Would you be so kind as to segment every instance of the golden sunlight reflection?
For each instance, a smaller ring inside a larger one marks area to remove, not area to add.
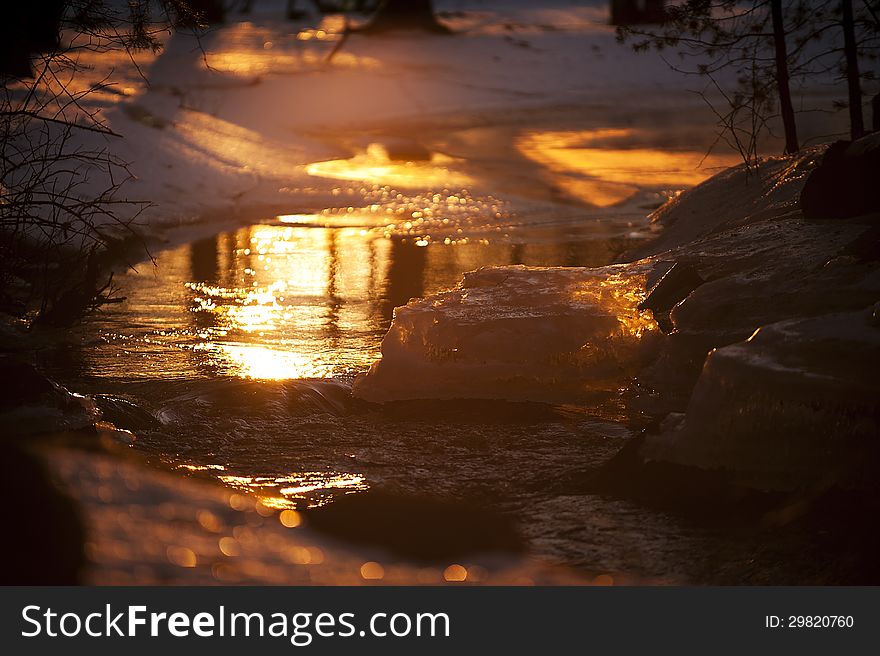
[[[294,528],[300,526],[302,522],[302,517],[300,513],[295,510],[289,509],[285,509],[279,513],[279,522],[287,528]]]
[[[197,564],[197,556],[191,549],[182,546],[172,545],[167,547],[166,554],[169,561],[173,564],[183,568],[194,568]]]
[[[333,370],[332,366],[293,352],[289,352],[252,345],[216,344],[207,343],[201,347],[210,351],[233,366],[242,377],[266,380],[280,380],[304,378],[318,378],[329,377]]]
[[[385,574],[385,570],[383,566],[377,562],[373,561],[370,561],[363,564],[360,569],[360,574],[364,580],[380,580],[384,578]]]
[[[428,161],[401,161],[391,159],[387,151],[381,144],[374,143],[352,158],[319,162],[307,165],[306,170],[310,175],[334,179],[393,185],[411,188],[427,188],[460,187],[472,184],[471,177],[453,168],[457,160],[442,154],[434,153]]]
[[[659,328],[650,310],[639,310],[638,306],[645,298],[645,276],[613,272],[597,281],[587,282],[574,291],[576,300],[600,307],[610,315],[617,317],[619,333],[630,337],[641,338],[646,334],[656,332]]]
[[[283,476],[243,476],[225,475],[219,476],[220,480],[231,487],[259,496],[261,503],[268,508],[284,510],[278,520],[287,527],[298,526],[301,521],[297,514],[285,514],[287,510],[294,511],[298,505],[316,506],[328,502],[335,494],[365,491],[368,487],[366,479],[362,474],[342,472],[323,472],[314,471],[293,473]]]
[[[328,63],[327,56],[334,43],[339,39],[342,27],[341,22],[330,20],[329,16],[317,28],[305,28],[297,32],[286,32],[267,26],[262,26],[246,21],[227,26],[214,34],[214,38],[208,47],[205,65],[212,70],[240,76],[256,76],[270,74],[290,74],[328,66],[339,68],[374,69],[381,65],[376,58],[356,55],[346,51],[340,52]]]
[[[468,579],[468,571],[464,566],[457,564],[453,564],[444,569],[444,579],[448,582],[462,582]]]
[[[632,197],[640,188],[674,189],[695,185],[722,169],[738,164],[740,160],[736,154],[707,154],[702,150],[670,150],[654,147],[625,147],[621,142],[631,143],[646,138],[637,130],[628,127],[596,130],[529,132],[518,139],[517,148],[522,154],[547,168],[552,175],[554,183],[570,196],[600,207],[614,205]]]
[[[272,224],[255,225],[213,236],[158,254],[156,269],[148,264],[125,276],[126,301],[98,317],[105,343],[89,355],[89,366],[107,376],[191,379],[220,376],[270,380],[345,378],[364,371],[380,357],[380,346],[396,308],[412,299],[455,287],[464,271],[507,264],[593,266],[603,264],[613,257],[612,242],[592,239],[579,242],[568,226],[544,228],[534,243],[509,242],[502,231],[497,239],[474,238],[484,216],[502,215],[505,210],[498,200],[476,196],[465,189],[412,196],[379,186],[375,204],[358,211],[335,207],[319,213],[282,215]],[[324,227],[334,221],[360,222],[360,226]]]
[[[226,256],[230,269],[226,276],[220,276],[217,240],[209,242],[204,263],[193,263],[193,280],[185,284],[191,295],[191,311],[197,318],[199,341],[192,347],[194,352],[206,354],[220,369],[241,377],[278,380],[328,377],[367,366],[376,356],[376,349],[366,349],[356,340],[344,342],[336,337],[346,328],[361,330],[373,323],[368,288],[377,268],[383,269],[381,250],[355,230],[331,230],[289,226],[265,225],[237,231],[227,242]],[[339,349],[347,345],[345,358],[339,359]]]

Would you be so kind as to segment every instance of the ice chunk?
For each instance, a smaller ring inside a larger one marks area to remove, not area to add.
[[[870,310],[779,322],[760,329],[746,341],[718,349],[709,355],[690,401],[684,421],[657,436],[648,437],[641,452],[645,458],[707,469],[723,469],[734,473],[738,481],[763,489],[788,489],[832,483],[858,488],[876,486],[880,447],[880,384],[875,367],[880,360],[880,327],[870,324]]]
[[[391,327],[382,344],[382,357],[354,384],[354,395],[372,401],[426,398],[482,398],[570,402],[591,392],[620,389],[654,351],[659,332],[650,312],[637,309],[645,295],[645,281],[650,262],[595,268],[539,268],[520,266],[494,267],[466,273],[458,288],[423,299],[413,300],[397,310]]]

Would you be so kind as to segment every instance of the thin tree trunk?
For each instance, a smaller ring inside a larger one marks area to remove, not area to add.
[[[872,126],[874,132],[880,132],[880,92],[873,97],[872,103]]]
[[[852,0],[841,0],[842,16],[842,25],[844,36],[844,45],[846,65],[846,73],[849,96],[849,109],[852,139],[857,139],[865,135],[862,111],[862,95],[860,85],[860,77],[854,23]]]
[[[780,109],[784,127],[785,139],[785,153],[794,153],[799,150],[796,123],[789,85],[788,57],[786,43],[786,36],[783,22],[782,5],[782,0],[771,0],[771,12],[775,50],[776,78],[780,104]]]

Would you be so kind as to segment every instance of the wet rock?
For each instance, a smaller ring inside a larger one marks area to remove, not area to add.
[[[38,458],[15,447],[5,446],[5,452],[0,461],[0,497],[3,501],[4,536],[0,543],[0,585],[75,585],[80,583],[80,575],[85,561],[83,552],[85,533],[77,508],[69,498],[57,489]]]
[[[670,310],[689,295],[692,291],[705,282],[692,264],[677,261],[653,286],[645,299],[638,306],[639,310],[650,309],[661,328],[666,332],[671,332],[672,324],[669,315]]]
[[[524,551],[524,545],[511,521],[503,515],[479,508],[475,504],[373,490],[365,493],[345,496],[332,504],[306,512],[307,526],[351,543],[384,548],[399,556],[422,561],[446,563],[467,555],[497,553],[518,553]]]
[[[880,330],[870,323],[873,309],[783,321],[762,328],[746,341],[711,352],[690,399],[684,421],[658,435],[648,436],[638,454],[646,461],[726,473],[737,484],[767,491],[783,491],[837,487],[844,489],[877,491],[880,472],[880,382],[876,374],[876,363],[880,361]]]
[[[9,356],[0,356],[0,377],[4,382],[4,392],[0,397],[0,409],[5,410],[22,404],[38,402],[46,396],[51,396],[56,390],[51,381],[38,372],[31,365]]]
[[[7,390],[0,401],[0,436],[16,436],[75,430],[93,426],[101,417],[100,411],[91,400],[84,396],[72,393],[45,377],[30,365],[10,356],[1,356],[0,361],[0,380],[7,381]]]
[[[848,251],[864,241],[871,228],[861,222],[826,222],[806,221],[799,214],[782,210],[782,214],[718,232],[658,256],[662,261],[674,261],[689,257],[706,281],[674,306],[669,315],[674,330],[663,338],[657,358],[638,376],[642,386],[658,391],[657,401],[649,411],[661,413],[684,410],[708,351],[746,340],[759,327],[796,317],[808,317],[837,312],[854,311],[874,303],[880,296],[880,268],[871,259],[860,259]]]
[[[607,494],[635,500],[650,507],[671,512],[709,523],[729,523],[733,521],[753,521],[777,506],[784,498],[779,494],[760,491],[738,484],[729,471],[705,469],[645,458],[643,451],[646,440],[651,439],[652,434],[643,434],[631,440],[609,461],[596,472],[585,477],[581,493],[594,494]]]
[[[876,184],[880,177],[880,134],[872,134],[854,142],[842,141],[835,142],[827,150],[820,164],[808,177],[800,196],[800,206],[805,217],[812,220],[831,219],[842,219],[880,212],[880,191]]]
[[[161,423],[148,411],[140,406],[133,400],[120,396],[105,394],[99,394],[92,397],[95,403],[102,413],[102,418],[117,428],[128,431],[151,430],[161,427]]]

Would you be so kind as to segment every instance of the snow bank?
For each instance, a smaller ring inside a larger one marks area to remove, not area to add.
[[[800,192],[809,173],[818,163],[826,147],[822,146],[806,150],[793,157],[764,158],[757,167],[747,168],[744,163],[721,172],[666,203],[649,217],[662,231],[657,238],[631,254],[634,257],[643,257],[679,247],[724,229],[747,224],[772,216],[777,216],[789,211],[796,211]]]

